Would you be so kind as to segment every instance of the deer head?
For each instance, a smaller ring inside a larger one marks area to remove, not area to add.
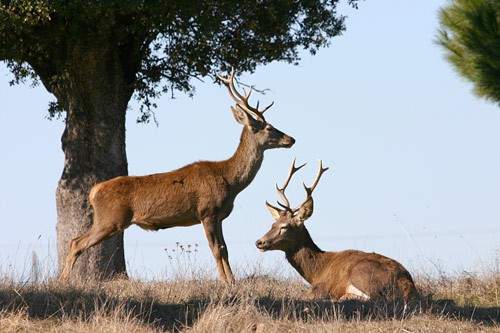
[[[287,252],[294,248],[300,248],[303,236],[306,231],[304,223],[312,214],[314,206],[313,201],[312,194],[318,183],[323,173],[330,168],[322,168],[322,161],[319,159],[319,169],[316,178],[311,187],[308,187],[303,183],[304,188],[306,192],[306,198],[304,202],[297,207],[292,209],[288,200],[285,194],[285,190],[288,185],[293,174],[306,165],[304,164],[298,167],[295,166],[295,159],[294,159],[287,178],[281,188],[276,184],[276,188],[284,203],[278,201],[278,205],[283,208],[275,207],[266,201],[266,205],[275,220],[269,231],[261,238],[256,243],[257,248],[262,251],[275,250],[281,250]]]
[[[232,68],[229,77],[224,77],[218,73],[217,76],[226,86],[230,95],[236,103],[235,107],[230,107],[237,122],[245,126],[251,132],[259,147],[263,147],[263,150],[275,148],[289,148],[295,143],[295,139],[275,128],[264,119],[264,112],[273,106],[274,102],[260,111],[258,101],[256,107],[250,106],[249,100],[252,90],[251,86],[248,93],[243,88],[243,94],[239,93],[234,84],[234,68]]]

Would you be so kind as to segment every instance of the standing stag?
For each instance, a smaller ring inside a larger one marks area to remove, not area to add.
[[[336,252],[325,252],[319,249],[313,241],[304,225],[304,221],[308,219],[313,213],[313,202],[312,193],[319,182],[321,175],[329,168],[323,168],[320,159],[318,173],[314,182],[310,188],[303,184],[307,194],[305,201],[298,208],[291,209],[285,191],[293,174],[306,164],[296,167],[294,159],[287,178],[282,188],[275,186],[284,203],[277,202],[283,209],[275,207],[266,202],[268,208],[275,220],[270,230],[260,239],[256,243],[257,248],[264,252],[268,250],[280,250],[285,252],[287,260],[312,287],[311,291],[304,296],[305,299],[332,298],[337,300],[356,299],[364,300],[377,299],[401,299],[406,300],[415,298],[418,294],[410,273],[399,262],[376,253],[367,253],[355,250]]]
[[[276,148],[290,148],[296,140],[266,122],[263,113],[273,105],[272,103],[261,111],[249,105],[249,99],[252,89],[246,94],[239,93],[234,84],[234,68],[227,78],[217,74],[218,78],[227,86],[230,95],[237,104],[231,109],[237,122],[243,125],[239,146],[233,156],[226,160],[217,162],[200,161],[170,172],[143,176],[123,176],[99,183],[92,188],[88,195],[94,211],[94,219],[92,227],[85,233],[70,242],[64,269],[61,275],[62,279],[67,280],[78,257],[87,249],[122,232],[133,223],[146,230],[156,230],[174,227],[202,224],[211,250],[215,259],[221,281],[232,282],[234,278],[228,260],[228,253],[222,230],[222,221],[231,213],[236,196],[252,182],[262,163],[265,150]]]

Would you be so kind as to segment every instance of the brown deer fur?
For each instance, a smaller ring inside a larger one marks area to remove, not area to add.
[[[256,245],[261,251],[276,250],[284,251],[289,262],[307,282],[311,284],[312,290],[303,297],[307,299],[330,298],[338,300],[343,300],[352,298],[364,300],[375,299],[400,299],[407,300],[415,298],[418,294],[410,273],[399,263],[394,260],[376,253],[370,253],[354,250],[338,252],[327,252],[320,250],[313,241],[303,222],[313,214],[313,200],[311,194],[321,174],[328,169],[322,169],[320,163],[320,171],[312,189],[308,188],[308,197],[302,205],[293,210],[288,206],[280,204],[285,210],[279,209],[268,204],[266,205],[276,220],[271,228],[261,239],[257,240]],[[289,177],[298,169],[293,164]],[[278,189],[284,198],[284,189]],[[287,185],[289,178],[285,183]]]
[[[237,106],[231,108],[237,121],[244,126],[238,148],[232,157],[224,161],[215,162],[203,161],[194,163],[170,172],[143,176],[128,176],[118,177],[95,185],[91,190],[89,195],[94,211],[94,221],[92,226],[87,232],[71,241],[61,277],[67,280],[75,262],[82,252],[100,242],[122,232],[133,223],[146,230],[156,230],[180,226],[188,226],[200,223],[202,224],[216,263],[221,280],[231,283],[234,279],[228,260],[228,252],[222,231],[222,221],[231,213],[236,196],[252,182],[262,163],[265,150],[282,147],[289,148],[296,142],[293,138],[278,130],[265,121],[261,111],[251,108],[247,102],[249,94],[243,97],[236,92],[241,99],[237,99],[232,95],[234,71],[229,78],[224,80],[232,96],[237,102]]]

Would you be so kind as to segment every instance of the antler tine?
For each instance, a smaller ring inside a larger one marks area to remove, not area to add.
[[[234,84],[234,73],[235,75],[234,67],[231,67],[231,71],[228,77],[223,77],[220,73],[216,73],[217,77],[225,84],[228,90],[230,95],[237,104],[239,104],[244,100],[246,96],[245,97],[243,96],[235,89]],[[247,99],[250,96],[248,95]],[[235,97],[237,96],[238,98]]]
[[[327,171],[330,167],[323,168],[322,165],[322,161],[323,160],[319,159],[319,165],[318,172],[314,181],[311,187],[307,187],[303,181],[303,186],[307,194],[306,199],[303,203],[296,208],[291,211],[295,212],[298,211],[303,204],[311,197],[314,190],[319,182],[320,179],[323,173]]]
[[[234,76],[234,67],[231,67],[231,72],[228,77],[225,77],[218,73],[215,73],[219,79],[220,80],[222,81],[229,91],[229,93],[233,99],[237,102],[239,101],[235,99],[235,98],[232,91],[231,90],[231,85],[235,85],[233,84]]]
[[[303,185],[306,190],[308,196],[310,196],[316,187],[323,173],[327,171],[329,168],[330,167],[323,168],[322,165],[322,161],[320,158],[319,162],[319,166],[317,175],[314,182],[311,187],[307,187],[303,182]]]
[[[226,82],[227,82],[228,79],[221,75],[223,74],[220,73],[216,73],[216,75],[221,81]],[[230,75],[230,77],[232,73],[233,74],[234,69],[232,66]]]
[[[218,73],[216,73],[217,77],[225,84],[228,90],[230,95],[240,108],[247,112],[249,112],[262,121],[265,121],[263,114],[266,111],[275,103],[273,102],[268,106],[261,111],[258,110],[259,104],[258,102],[256,108],[249,105],[249,101],[248,101],[253,90],[253,86],[252,88],[251,85],[248,93],[243,88],[244,94],[243,96],[236,88],[234,84],[234,67],[232,67],[229,77],[224,77]]]
[[[298,167],[295,166],[296,158],[294,158],[288,175],[286,179],[282,188],[279,188],[277,182],[276,185],[276,189],[281,197],[285,203],[286,204],[281,204],[279,201],[278,204],[286,210],[290,212],[292,212],[289,201],[285,194],[285,190],[287,187],[294,173],[296,172],[306,165],[306,163],[303,164]]]
[[[274,105],[274,101],[272,102],[266,107],[261,111],[259,111],[261,115],[262,114],[265,112]],[[257,101],[257,105],[256,108],[258,111],[259,105],[259,101]]]
[[[281,211],[281,209],[277,208],[278,207],[271,205],[266,199],[266,205],[278,211]],[[279,202],[278,203],[279,205]]]

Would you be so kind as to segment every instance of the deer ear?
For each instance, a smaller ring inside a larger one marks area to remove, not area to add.
[[[231,106],[231,109],[236,120],[239,124],[249,127],[253,132],[257,131],[258,125],[256,120],[247,112],[237,105],[236,106],[236,107]]]
[[[302,223],[306,220],[312,215],[314,207],[314,205],[312,197],[309,197],[306,202],[303,203],[298,211],[298,214],[296,215],[297,219],[300,223]]]
[[[271,205],[266,201],[266,206],[275,220],[279,219],[280,215],[280,209],[277,208]]]
[[[245,126],[249,124],[249,115],[242,109],[238,106],[235,107],[231,106],[231,109],[235,118],[237,122]]]

